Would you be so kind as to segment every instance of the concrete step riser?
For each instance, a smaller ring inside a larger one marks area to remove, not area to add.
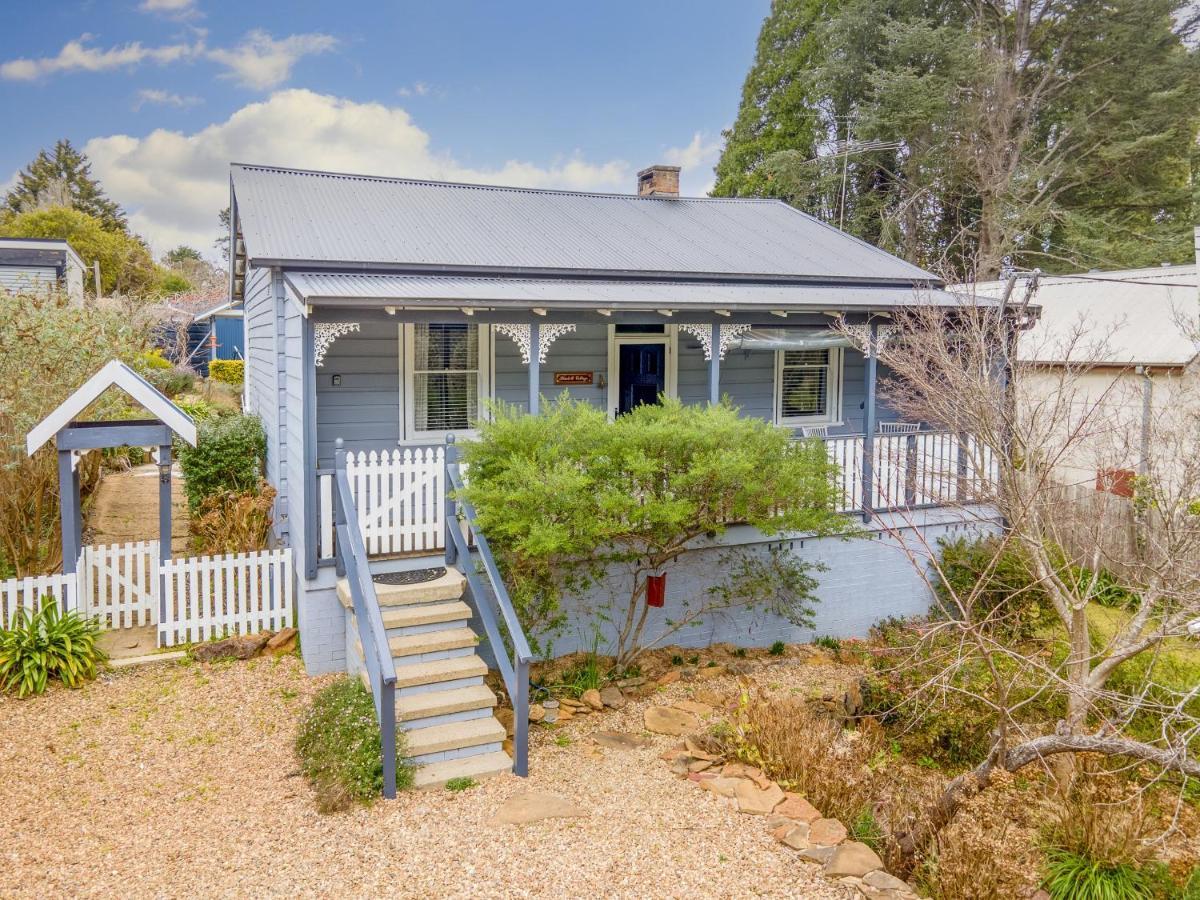
[[[479,708],[430,716],[398,722],[398,728],[406,731],[457,723],[492,717],[494,707],[490,706],[479,707]]]
[[[398,668],[406,664],[423,662],[427,662],[473,655],[475,651],[474,645],[473,647],[428,652],[419,654],[411,654],[393,657],[394,664]]]
[[[512,760],[502,752],[484,753],[455,760],[447,760],[417,768],[414,778],[414,786],[420,789],[435,788],[445,784],[447,780],[458,777],[480,778],[510,772],[512,768]]]
[[[409,696],[443,690],[450,690],[484,684],[483,676],[476,676],[409,686],[396,688],[396,696]]]
[[[467,627],[468,619],[446,621],[411,626],[391,627],[385,627],[385,632],[388,638],[401,637],[432,633],[444,630]]]
[[[502,751],[502,743],[494,742],[417,756],[409,758],[413,765],[420,766],[429,765],[435,763],[467,758],[484,754]]]

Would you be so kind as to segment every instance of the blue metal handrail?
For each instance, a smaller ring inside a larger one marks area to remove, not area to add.
[[[465,562],[460,567],[466,579],[513,706],[514,718],[514,773],[520,776],[528,775],[529,670],[533,655],[486,538],[479,528],[475,509],[463,495],[464,483],[453,435],[448,435],[445,456],[446,475],[445,494],[445,558],[448,566],[455,565],[460,558]],[[459,520],[467,524],[474,536],[479,566],[471,566],[472,552]],[[512,648],[510,660],[504,641],[505,631]],[[482,572],[487,578],[492,591],[487,591],[480,576]]]
[[[390,799],[396,797],[396,731],[395,692],[397,676],[373,581],[370,574],[366,549],[357,521],[357,513],[346,470],[345,452],[342,439],[338,438],[335,445],[335,486],[334,493],[337,573],[345,576],[350,590],[364,662],[380,728],[384,797]]]

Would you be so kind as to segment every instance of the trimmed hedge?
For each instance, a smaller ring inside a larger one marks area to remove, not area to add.
[[[219,359],[209,362],[209,374],[212,379],[224,383],[241,387],[244,380],[244,360],[238,359]]]
[[[196,514],[206,498],[225,492],[240,493],[257,493],[263,472],[266,449],[265,434],[259,417],[251,415],[234,415],[211,418],[198,424],[196,448],[178,443],[176,450],[185,479],[185,487],[190,510]]]

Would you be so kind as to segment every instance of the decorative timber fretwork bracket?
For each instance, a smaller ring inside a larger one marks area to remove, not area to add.
[[[680,323],[678,329],[690,335],[700,342],[704,352],[704,360],[712,360],[712,326],[708,324],[686,323]],[[739,337],[753,327],[749,324],[727,323],[721,323],[719,327],[719,338],[718,359],[723,360],[730,344]]]
[[[359,332],[360,324],[356,322],[334,322],[332,323],[316,323],[313,327],[314,351],[314,362],[317,367],[322,366],[325,355],[336,339],[350,332]]]
[[[523,363],[528,365],[533,357],[532,338],[532,330],[530,324],[497,324],[493,326],[495,331],[511,339],[518,347]],[[539,324],[539,336],[536,356],[539,363],[544,363],[548,352],[555,340],[562,335],[576,330],[576,324]]]

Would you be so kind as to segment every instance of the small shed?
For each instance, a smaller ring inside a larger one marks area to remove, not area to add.
[[[193,339],[193,331],[198,332],[202,343],[200,349],[193,356],[193,366],[207,376],[207,364],[214,360],[244,359],[244,340],[243,311],[240,304],[225,302],[196,316],[189,331],[189,345]]]
[[[58,452],[58,462],[64,574],[74,573],[81,546],[82,524],[80,509],[80,487],[77,467],[79,455],[90,450],[125,446],[156,447],[160,486],[159,506],[160,550],[163,560],[170,558],[171,538],[171,444],[175,436],[195,447],[197,439],[196,426],[192,419],[163,394],[123,362],[113,359],[94,374],[27,434],[27,452],[30,457],[53,438]],[[118,387],[155,418],[142,420],[76,421],[77,417],[112,386]]]
[[[0,237],[0,292],[12,293],[61,289],[76,303],[83,303],[85,263],[66,240]]]

